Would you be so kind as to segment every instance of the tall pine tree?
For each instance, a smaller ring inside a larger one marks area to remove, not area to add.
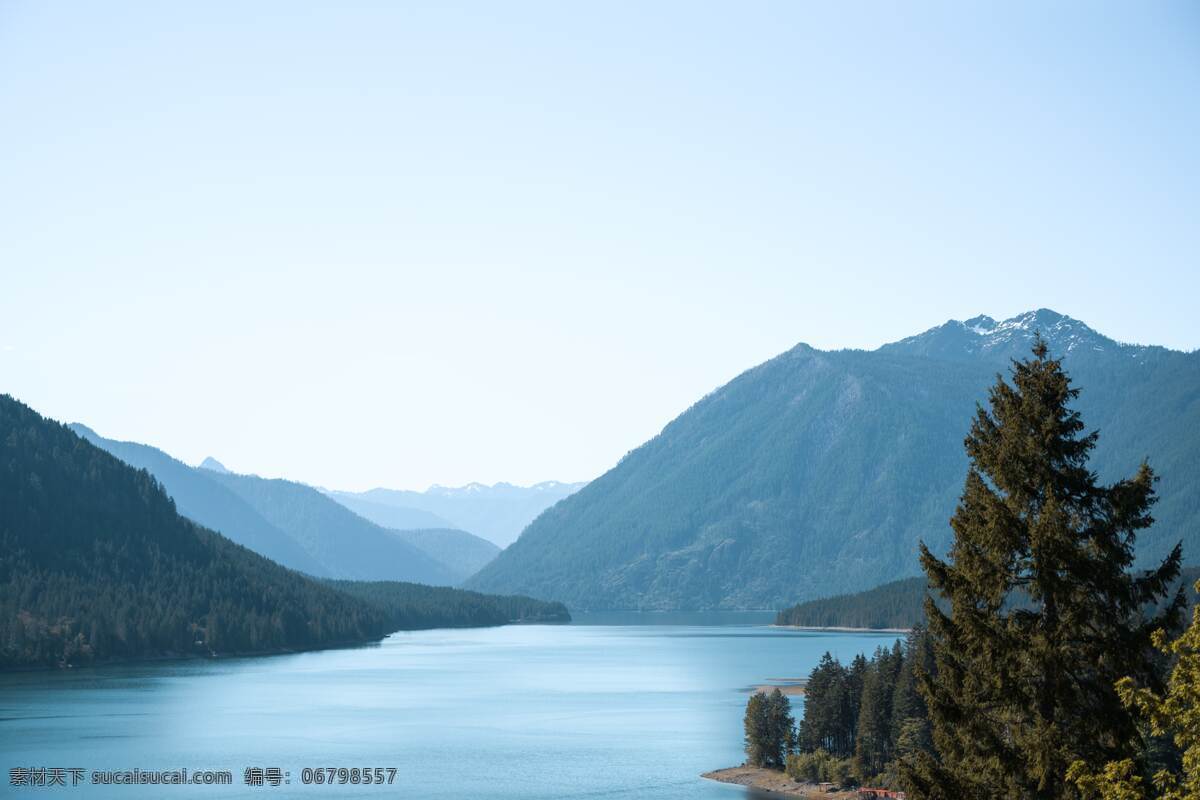
[[[1149,603],[1165,596],[1179,569],[1179,547],[1153,571],[1136,575],[1132,569],[1136,533],[1151,524],[1154,474],[1144,462],[1132,478],[1102,486],[1086,464],[1097,439],[1071,407],[1079,393],[1039,336],[1030,359],[1012,364],[1010,384],[1000,376],[990,392],[990,409],[979,408],[965,444],[970,463],[961,500],[951,522],[955,538],[947,560],[938,559],[922,545],[921,561],[930,583],[950,604],[945,614],[930,600],[925,601],[937,678],[926,672],[920,684],[930,717],[936,754],[919,753],[903,766],[911,797],[933,800],[971,800],[996,797],[1046,800],[1073,796],[1064,774],[1073,761],[1101,764],[1131,756],[1138,749],[1138,728],[1122,705],[1113,684],[1123,675],[1153,681],[1152,630],[1176,624],[1183,598],[1179,595],[1153,620],[1142,615]]]

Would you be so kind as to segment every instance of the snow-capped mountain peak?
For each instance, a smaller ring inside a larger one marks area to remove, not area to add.
[[[980,315],[963,321],[953,320],[917,335],[884,346],[879,350],[955,360],[986,358],[1021,358],[1028,355],[1035,336],[1040,335],[1047,343],[1053,356],[1060,357],[1087,351],[1122,350],[1135,357],[1146,348],[1121,344],[1100,334],[1081,321],[1055,311],[1044,308],[1026,312],[1001,321],[986,315]]]

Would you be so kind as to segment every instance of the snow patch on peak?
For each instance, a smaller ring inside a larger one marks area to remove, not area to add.
[[[1019,358],[1028,356],[1034,336],[1039,335],[1048,343],[1051,353],[1057,357],[1074,352],[1090,352],[1117,351],[1129,355],[1143,348],[1118,343],[1099,333],[1083,322],[1047,308],[1039,308],[998,321],[984,314],[965,320],[950,320],[942,325],[891,344],[884,345],[881,349],[912,353],[953,360],[989,357]]]
[[[985,315],[980,315],[957,324],[979,335],[985,335],[993,331],[997,324],[995,320],[989,316]]]

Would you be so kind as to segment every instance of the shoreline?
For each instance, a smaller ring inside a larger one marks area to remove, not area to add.
[[[177,662],[216,661],[231,659],[255,659],[329,651],[377,647],[387,638],[399,633],[413,633],[437,630],[463,630],[517,626],[544,625],[569,625],[571,620],[519,619],[500,623],[461,625],[422,626],[410,628],[400,628],[373,638],[343,640],[307,647],[288,648],[284,647],[242,651],[216,651],[181,653],[158,653],[136,656],[114,656],[77,663],[49,663],[0,665],[0,675],[7,674],[52,672],[65,672],[73,670],[103,669],[108,667]]]
[[[839,626],[812,626],[786,625],[772,623],[768,627],[792,630],[820,632],[874,633],[890,633],[905,634],[913,632],[911,628],[874,628]]]
[[[811,796],[819,797],[823,800],[853,800],[857,793],[852,791],[840,791],[836,792],[822,791],[816,784],[796,782],[782,771],[743,765],[703,773],[700,777],[713,781],[750,788],[780,796],[806,798]]]

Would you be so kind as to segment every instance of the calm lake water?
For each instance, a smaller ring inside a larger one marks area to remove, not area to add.
[[[741,763],[741,718],[749,688],[763,681],[806,675],[827,649],[845,660],[895,640],[896,634],[818,633],[766,628],[771,614],[581,616],[576,624],[397,633],[376,646],[284,656],[0,675],[0,752],[4,757],[0,796],[183,797],[544,798],[702,799],[747,797],[746,790],[699,779],[700,772]],[[11,788],[7,772],[13,766],[81,767],[86,770],[219,769],[233,772],[234,786]],[[301,786],[303,767],[395,767],[394,786]],[[279,767],[291,774],[289,786],[257,788],[242,785],[243,771],[248,766]]]

